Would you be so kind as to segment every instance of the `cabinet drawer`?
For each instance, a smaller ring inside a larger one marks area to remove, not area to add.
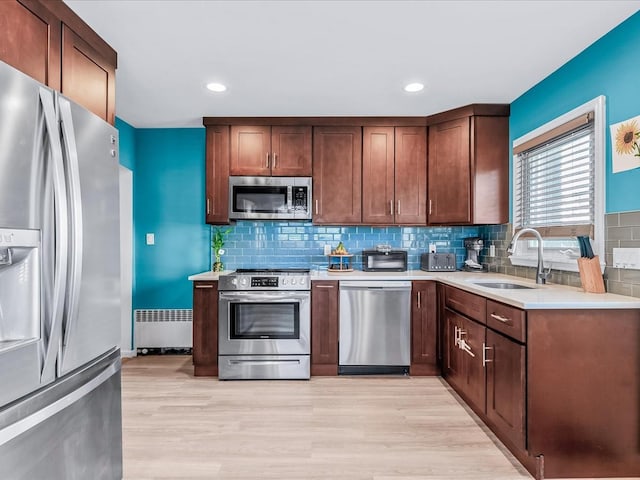
[[[482,297],[464,291],[453,287],[447,286],[445,290],[445,303],[446,307],[461,313],[481,323],[486,323],[486,299]]]
[[[491,300],[487,300],[486,307],[486,322],[489,327],[506,335],[520,342],[525,343],[525,322],[526,316],[525,311],[519,309],[511,306],[502,304]]]

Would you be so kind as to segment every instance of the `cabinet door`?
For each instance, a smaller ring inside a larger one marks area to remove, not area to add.
[[[212,282],[194,282],[193,299],[193,359],[195,376],[217,376],[218,370],[218,281]]]
[[[411,351],[411,362],[410,371],[411,375],[435,375],[439,374],[436,355],[437,327],[437,311],[436,284],[432,281],[412,281],[411,336],[412,340]]]
[[[488,347],[486,372],[487,378],[487,398],[486,415],[501,432],[505,436],[517,447],[524,449],[525,407],[525,347],[510,339],[487,328],[486,341]]]
[[[230,175],[259,175],[269,176],[271,171],[271,127],[267,126],[231,126],[231,148]]]
[[[362,221],[366,224],[393,224],[395,219],[394,212],[395,207],[394,186],[394,127],[363,127],[362,175]]]
[[[427,163],[426,151],[427,147],[426,127],[396,127],[395,132],[395,184],[394,188],[395,196],[395,223],[400,224],[408,224],[425,225],[427,220],[426,216],[427,198],[427,171],[426,167]]]
[[[312,128],[307,126],[272,126],[271,141],[272,158],[271,161],[271,175],[276,176],[312,176]]]
[[[61,24],[60,20],[42,5],[35,1],[25,0],[21,2],[14,0],[0,2],[0,60],[12,66],[40,82],[59,91],[60,85],[61,51],[60,46]]]
[[[339,290],[337,281],[312,281],[311,320],[311,375],[337,375],[338,365],[338,298]]]
[[[317,224],[360,224],[362,220],[361,211],[361,197],[362,185],[361,181],[362,165],[362,127],[314,127],[313,156],[313,189],[314,203],[313,222]]]
[[[62,54],[62,70],[61,93],[83,106],[109,123],[114,124],[115,118],[115,66],[110,63],[93,47],[64,24],[62,30],[63,45]]]
[[[229,192],[229,126],[209,126],[206,130],[206,222],[210,224],[229,224]]]
[[[485,412],[486,394],[486,374],[482,359],[483,351],[485,344],[485,335],[486,329],[484,326],[464,317],[460,317],[460,324],[461,328],[460,337],[466,344],[466,349],[461,349],[463,361],[463,374],[460,387],[462,395],[465,397],[469,404],[479,412]]]
[[[463,317],[448,309],[444,309],[444,331],[443,354],[443,375],[447,381],[458,391],[462,385],[463,373],[463,352],[458,347],[456,343],[458,336],[458,332],[462,326],[461,321]]]
[[[470,151],[470,119],[467,117],[429,126],[428,185],[429,207],[428,220],[430,224],[463,223],[471,223],[471,176]]]

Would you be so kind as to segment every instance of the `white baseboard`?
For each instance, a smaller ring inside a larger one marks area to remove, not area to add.
[[[121,357],[124,358],[129,358],[136,357],[137,355],[137,351],[135,350],[121,350]]]

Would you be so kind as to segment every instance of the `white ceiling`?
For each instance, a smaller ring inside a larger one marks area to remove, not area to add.
[[[65,0],[67,4],[118,52],[116,115],[136,127],[189,127],[202,125],[202,116],[385,116],[422,116],[473,103],[510,103],[640,8],[640,0],[423,1],[309,0],[305,1],[123,0]],[[226,93],[214,94],[205,89],[206,82],[219,81],[229,86]],[[426,84],[424,92],[407,94],[401,87],[413,80]]]

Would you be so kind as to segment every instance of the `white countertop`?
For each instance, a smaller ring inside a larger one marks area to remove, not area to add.
[[[365,272],[356,270],[352,272],[337,273],[319,272],[311,272],[311,280],[434,280],[507,304],[524,309],[629,309],[640,308],[640,298],[607,293],[602,294],[586,293],[580,288],[554,284],[536,285],[534,281],[519,277],[490,273],[450,272],[427,272],[419,270],[383,273],[379,272]],[[534,287],[529,289],[503,290],[478,285],[474,282],[509,282]],[[187,277],[192,281],[209,281],[218,280],[220,275],[231,273],[231,271],[219,272],[213,272],[209,271]]]

